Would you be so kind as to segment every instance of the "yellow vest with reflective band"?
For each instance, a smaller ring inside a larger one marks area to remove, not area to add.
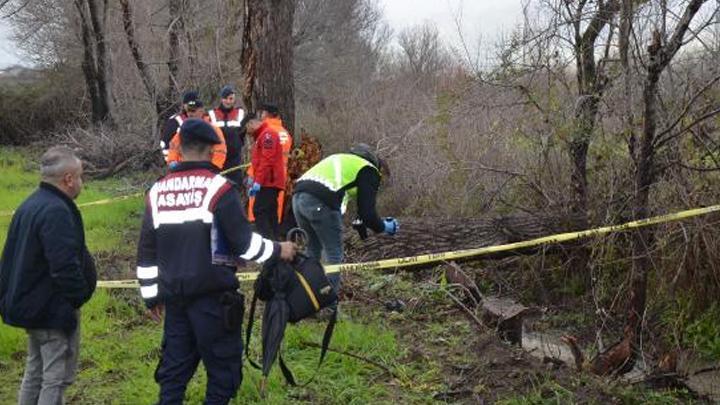
[[[357,193],[357,187],[355,183],[358,174],[360,170],[367,166],[371,167],[377,171],[378,169],[372,164],[366,160],[358,156],[351,154],[340,153],[331,155],[321,161],[311,168],[297,180],[300,181],[314,181],[323,185],[334,192],[344,191],[345,192],[341,205],[341,212],[344,213],[350,200],[356,197]]]

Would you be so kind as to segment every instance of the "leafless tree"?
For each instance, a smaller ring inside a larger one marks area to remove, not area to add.
[[[650,203],[649,199],[651,188],[658,175],[656,157],[658,145],[657,135],[659,99],[658,88],[661,76],[681,48],[689,40],[685,37],[690,31],[690,25],[700,9],[707,0],[689,0],[685,6],[669,36],[666,30],[670,12],[667,7],[661,7],[660,20],[653,32],[647,48],[647,60],[643,80],[642,100],[643,106],[643,123],[640,139],[630,142],[631,151],[636,167],[634,178],[635,185],[633,215],[637,219],[647,218],[650,213]],[[633,261],[633,271],[631,281],[631,293],[628,326],[635,330],[635,355],[640,348],[642,337],[642,326],[646,310],[648,275],[653,267],[652,259],[649,254],[654,244],[653,231],[649,228],[642,228],[634,233],[632,241]]]
[[[398,37],[398,43],[402,53],[402,57],[400,61],[400,68],[407,70],[408,73],[415,76],[420,80],[434,79],[450,63],[436,27],[428,23],[422,25],[408,28],[402,31]]]
[[[107,32],[106,28],[107,24],[108,8],[107,0],[74,0],[74,4],[78,14],[79,18],[83,48],[83,57],[82,68],[91,101],[92,113],[92,121],[97,124],[103,123],[112,125],[114,123],[113,114],[112,75],[110,53],[108,47]]]

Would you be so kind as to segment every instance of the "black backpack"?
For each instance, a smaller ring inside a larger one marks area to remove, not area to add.
[[[290,263],[280,260],[265,264],[254,284],[254,292],[249,315],[245,346],[248,361],[254,368],[262,370],[264,379],[262,386],[265,387],[265,381],[279,349],[287,322],[296,323],[337,302],[337,294],[327,278],[323,266],[317,259],[309,257],[303,253],[298,253],[294,261]],[[264,301],[266,305],[263,317],[262,343],[263,351],[262,368],[250,358],[249,347],[257,299]],[[336,315],[334,311],[324,332],[318,369],[323,362],[336,322]],[[279,363],[282,372],[288,384],[295,386],[298,384],[280,354]],[[288,235],[289,240],[294,232],[305,232],[294,229]],[[314,377],[305,384],[311,383]]]

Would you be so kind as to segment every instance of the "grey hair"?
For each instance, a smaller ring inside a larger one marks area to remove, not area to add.
[[[40,169],[42,180],[59,180],[65,174],[81,163],[81,161],[73,150],[64,146],[54,146],[47,150],[40,159]]]

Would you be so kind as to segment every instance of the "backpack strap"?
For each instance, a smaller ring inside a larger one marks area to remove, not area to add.
[[[291,386],[295,386],[306,387],[314,381],[325,358],[337,320],[337,311],[333,311],[333,313],[327,324],[323,337],[320,357],[315,372],[309,381],[301,385],[297,384],[292,372],[284,361],[282,354],[279,355],[279,365],[286,382]]]

